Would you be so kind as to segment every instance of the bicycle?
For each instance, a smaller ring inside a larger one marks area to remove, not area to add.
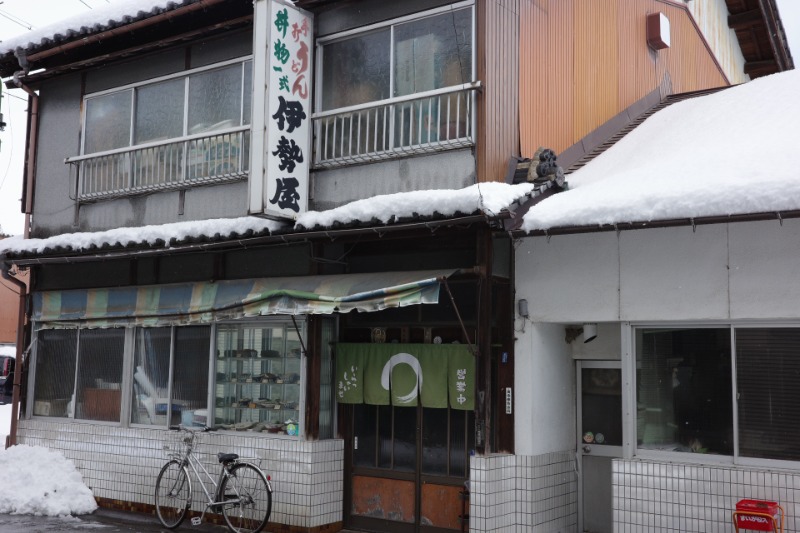
[[[271,481],[257,465],[232,453],[218,453],[217,458],[222,467],[217,482],[193,453],[198,442],[198,432],[207,432],[213,429],[191,430],[181,426],[172,426],[171,430],[180,431],[179,439],[175,440],[176,448],[169,453],[170,460],[164,465],[158,475],[155,487],[155,504],[158,517],[163,526],[169,529],[177,528],[184,520],[191,505],[192,489],[191,472],[199,483],[207,499],[207,504],[200,517],[191,518],[192,525],[200,525],[208,510],[220,510],[229,529],[235,533],[257,533],[266,526],[271,512],[272,498]],[[208,481],[214,486],[212,491],[207,490]],[[202,470],[207,482],[200,474]]]

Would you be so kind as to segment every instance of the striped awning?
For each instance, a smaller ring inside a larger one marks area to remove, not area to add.
[[[287,277],[129,287],[37,292],[33,293],[33,320],[42,328],[84,327],[103,328],[129,325],[154,326],[207,323],[214,321],[268,315],[292,315],[346,313],[351,311],[370,312],[411,305],[437,303],[439,294],[439,279],[452,275],[455,270],[418,271]]]

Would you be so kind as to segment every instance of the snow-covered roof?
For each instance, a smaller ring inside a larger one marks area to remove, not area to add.
[[[527,232],[567,227],[581,227],[789,211],[800,209],[800,165],[797,161],[800,145],[796,131],[800,120],[800,71],[793,70],[769,76],[713,94],[677,103],[653,115],[615,145],[586,166],[569,176],[570,190],[543,200],[526,212],[521,229]]]
[[[125,247],[144,248],[178,246],[202,240],[206,242],[231,240],[275,234],[300,233],[310,230],[324,230],[348,227],[377,227],[393,224],[423,220],[444,220],[460,215],[479,213],[492,217],[514,209],[514,205],[523,202],[549,188],[550,184],[537,185],[526,183],[511,185],[503,183],[481,183],[457,190],[429,190],[390,194],[357,201],[326,211],[312,211],[300,215],[294,225],[253,217],[192,221],[139,227],[121,228],[104,231],[63,234],[43,239],[24,239],[18,236],[0,240],[0,255],[9,254],[25,256],[43,254],[102,252]]]
[[[103,7],[89,10],[81,10],[75,15],[64,19],[52,24],[0,42],[0,56],[13,51],[19,47],[26,49],[37,48],[94,34],[147,18],[184,5],[194,3],[200,0],[122,0]]]

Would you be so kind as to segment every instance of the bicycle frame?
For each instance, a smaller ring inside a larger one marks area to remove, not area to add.
[[[206,506],[201,516],[191,518],[193,525],[199,525],[202,521],[206,512],[210,509],[227,505],[235,505],[241,502],[240,498],[226,498],[220,493],[224,480],[229,477],[229,470],[234,466],[241,464],[249,464],[261,471],[259,466],[248,459],[252,458],[239,458],[227,464],[220,464],[220,473],[216,482],[203,463],[193,454],[197,437],[194,431],[182,429],[183,434],[188,435],[183,438],[184,448],[183,452],[170,453],[169,457],[180,462],[181,466],[188,466],[192,472],[189,477],[190,489],[192,473],[198,482],[206,497]],[[267,479],[268,490],[272,492],[271,481]],[[208,482],[213,486],[213,495],[208,489]]]

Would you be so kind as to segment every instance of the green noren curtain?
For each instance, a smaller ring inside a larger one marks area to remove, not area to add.
[[[33,293],[33,318],[40,328],[71,327],[77,326],[105,328],[129,325],[160,326],[205,323],[217,320],[273,315],[328,314],[353,311],[372,312],[390,308],[438,302],[440,279],[453,274],[454,270],[436,271],[389,272],[316,276],[284,277],[159,285],[55,291],[41,291]]]
[[[474,410],[475,370],[475,359],[468,346],[461,344],[363,344],[341,343],[336,346],[336,366],[335,383],[337,399],[340,403],[365,403],[375,405],[416,406],[419,402],[425,407],[470,410]]]

